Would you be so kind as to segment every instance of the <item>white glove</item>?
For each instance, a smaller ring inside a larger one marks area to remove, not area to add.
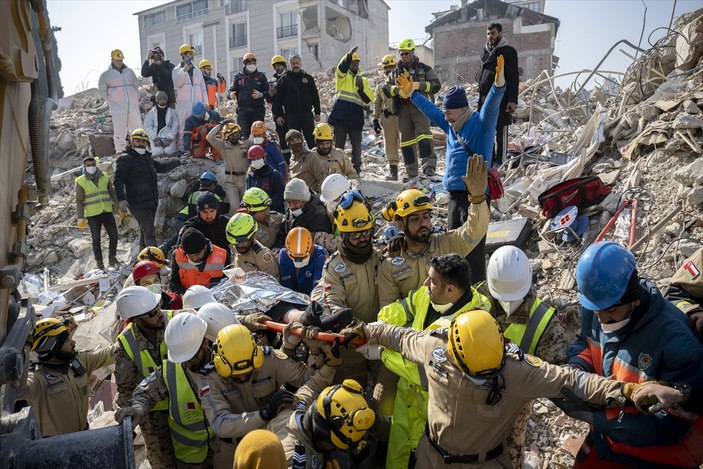
[[[366,358],[368,360],[380,360],[381,357],[382,347],[378,345],[371,345],[367,343],[357,348],[356,347],[356,351]]]
[[[260,99],[263,97],[263,93],[257,90],[253,90],[252,93],[252,98],[256,99]]]

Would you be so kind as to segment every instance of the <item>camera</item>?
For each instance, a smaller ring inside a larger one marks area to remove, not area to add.
[[[162,60],[162,56],[160,52],[156,51],[152,51],[153,55],[152,57],[154,61],[158,61]]]

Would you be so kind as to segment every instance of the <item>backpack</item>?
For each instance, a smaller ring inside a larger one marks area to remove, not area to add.
[[[542,215],[548,218],[554,217],[564,208],[573,205],[577,206],[580,211],[588,207],[598,204],[603,201],[612,189],[604,185],[598,176],[584,176],[561,182],[549,188],[537,197],[541,210]]]

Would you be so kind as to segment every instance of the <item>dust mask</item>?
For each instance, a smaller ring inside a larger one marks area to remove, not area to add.
[[[521,306],[524,301],[524,300],[511,301],[507,301],[499,300],[499,303],[505,312],[507,316],[509,316],[513,313]]]
[[[188,263],[191,265],[197,266],[202,264],[204,261],[204,259],[199,261],[194,261],[189,258],[188,259]]]
[[[84,168],[86,173],[92,175],[96,173],[97,171],[97,166],[90,166]]]
[[[303,209],[297,209],[292,211],[291,212],[292,216],[296,218],[302,215],[303,213]]]
[[[442,314],[443,314],[450,309],[453,305],[453,303],[441,304],[436,304],[432,302],[431,303],[431,304],[433,308],[437,313]]]
[[[249,71],[247,72],[252,73],[256,71],[257,67],[256,65],[250,64],[248,65],[246,65],[246,71]]]
[[[160,284],[152,284],[146,287],[146,288],[156,295],[161,295],[162,291],[162,288]]]
[[[257,170],[262,168],[265,164],[265,159],[263,158],[258,158],[260,159],[256,159],[252,160],[250,164],[253,169]]]
[[[612,333],[620,330],[626,326],[630,321],[630,317],[621,321],[605,324],[601,324],[601,327],[604,333]]]
[[[165,105],[157,104],[157,107],[160,109],[164,109],[169,105]]]
[[[144,155],[146,152],[146,148],[134,148],[134,151],[139,154],[142,155]]]
[[[264,139],[263,137],[254,137],[252,140],[254,144],[258,144],[259,145],[263,143]]]
[[[301,261],[293,261],[294,266],[299,269],[302,268],[306,267],[309,263],[309,258],[307,258]]]

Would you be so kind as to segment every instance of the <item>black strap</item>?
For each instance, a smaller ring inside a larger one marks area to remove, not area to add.
[[[242,176],[247,175],[245,174],[247,173],[243,172],[225,171],[225,174],[228,175]]]
[[[425,429],[425,433],[431,446],[441,455],[445,464],[474,464],[479,462],[480,456],[477,454],[456,456],[458,455],[452,455],[448,453],[436,442],[432,438],[429,433],[429,426],[426,425]],[[503,452],[503,444],[500,444],[486,453],[485,462],[499,457]]]
[[[464,140],[459,134],[458,132],[455,132],[457,138],[467,152],[468,152],[468,156],[471,157],[474,155],[474,151],[468,146]]]

